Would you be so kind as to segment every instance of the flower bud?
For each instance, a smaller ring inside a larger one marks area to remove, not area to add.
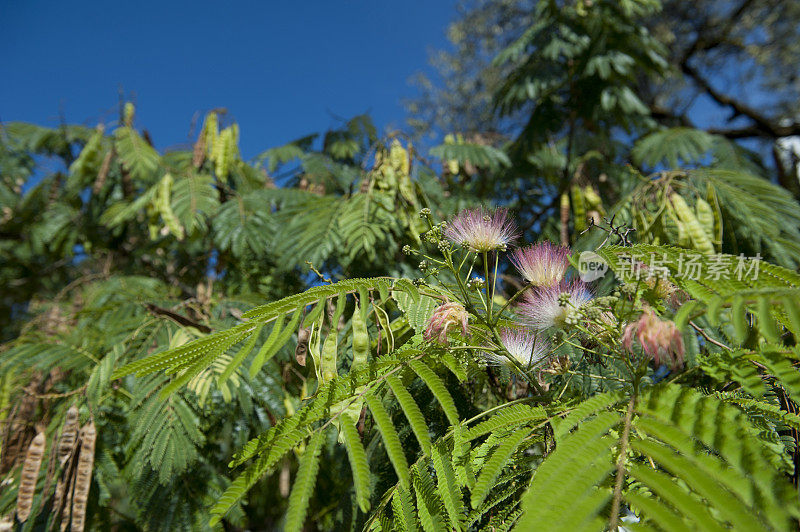
[[[629,324],[626,328],[621,339],[623,347],[629,352],[633,352],[632,346],[634,337],[638,340],[645,355],[653,359],[656,366],[667,364],[674,370],[684,365],[685,348],[682,336],[674,322],[658,318],[651,309],[646,309],[637,321]]]
[[[463,305],[455,302],[446,302],[435,309],[433,314],[429,320],[426,329],[423,334],[424,339],[428,341],[436,341],[442,344],[447,344],[447,337],[448,329],[452,326],[460,326],[463,336],[467,336],[468,332],[467,326],[469,315]]]

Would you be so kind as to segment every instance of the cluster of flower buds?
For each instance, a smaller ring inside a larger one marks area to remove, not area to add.
[[[485,287],[486,283],[485,279],[476,276],[471,279],[467,282],[467,287],[471,289],[477,290],[481,290]]]
[[[668,300],[677,290],[677,287],[667,279],[663,277],[658,277],[652,276],[644,279],[645,284],[658,299]]]
[[[469,314],[462,304],[454,302],[446,302],[435,309],[433,314],[429,320],[426,329],[423,334],[423,338],[428,341],[436,341],[441,344],[448,344],[447,338],[448,330],[454,326],[460,328],[462,335],[466,337],[468,334],[468,324]]]
[[[630,323],[626,328],[621,339],[623,347],[629,352],[633,353],[633,339],[637,339],[645,355],[653,359],[654,363],[658,366],[665,364],[674,370],[683,366],[685,350],[682,336],[674,322],[662,320],[650,309],[646,309],[637,321]]]
[[[612,340],[616,333],[618,325],[618,320],[612,312],[603,309],[595,300],[594,304],[588,306],[583,309],[583,313],[587,320],[585,324],[586,330],[590,333],[592,341],[608,342]]]
[[[564,374],[568,372],[571,366],[571,361],[569,357],[564,355],[552,358],[548,367],[542,370],[543,372],[552,374],[557,375]]]

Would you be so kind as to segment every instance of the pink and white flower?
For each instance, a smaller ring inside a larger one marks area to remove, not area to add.
[[[626,328],[621,339],[623,347],[629,352],[633,352],[633,341],[634,337],[638,340],[645,355],[653,359],[656,366],[667,364],[674,370],[684,365],[685,348],[682,336],[674,322],[660,319],[651,309],[646,309],[637,321],[629,324]]]
[[[538,331],[543,331],[553,327],[564,327],[568,315],[588,302],[592,299],[592,295],[586,284],[579,280],[574,280],[570,282],[563,281],[556,285],[547,287],[542,287],[525,293],[523,300],[517,308],[519,313],[528,324]],[[562,305],[559,300],[562,293],[567,294],[566,304]]]
[[[468,322],[469,314],[466,310],[463,305],[455,302],[446,302],[435,309],[427,324],[426,329],[423,334],[423,338],[427,341],[434,340],[442,344],[447,344],[447,338],[448,330],[453,326],[460,327],[463,336],[467,336],[468,332]]]
[[[538,338],[536,334],[529,330],[521,329],[504,328],[500,330],[500,339],[503,346],[513,358],[525,367],[529,367],[544,358],[550,352],[550,346],[548,342]],[[509,360],[504,354],[493,352],[486,352],[485,356],[488,362],[497,365],[506,365],[511,364]]]
[[[570,264],[569,260],[570,252],[566,247],[553,244],[547,241],[515,250],[510,257],[511,261],[526,281],[537,287],[548,287],[556,285],[562,281]]]
[[[444,236],[457,245],[465,245],[471,250],[477,252],[486,252],[504,248],[517,237],[517,230],[513,221],[509,218],[508,211],[503,208],[498,208],[492,211],[482,208],[467,209],[460,212],[452,221],[448,223],[444,231]]]

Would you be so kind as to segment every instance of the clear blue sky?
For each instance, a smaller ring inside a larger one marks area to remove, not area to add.
[[[0,121],[20,120],[57,126],[61,112],[69,123],[110,123],[116,119],[119,88],[137,103],[137,126],[148,128],[158,149],[185,143],[193,114],[217,107],[226,107],[241,127],[241,151],[247,159],[267,148],[337,124],[331,114],[347,117],[369,111],[380,128],[402,125],[405,117],[401,99],[416,94],[408,79],[419,70],[428,70],[429,50],[446,46],[446,26],[455,15],[454,0],[405,0],[401,2],[366,0],[223,2],[163,0],[159,2],[0,0]]]

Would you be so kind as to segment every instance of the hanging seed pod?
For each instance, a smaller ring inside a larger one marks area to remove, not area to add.
[[[135,112],[135,108],[134,104],[130,102],[125,102],[123,109],[123,124],[128,127],[132,127],[132,124]]]
[[[79,412],[76,406],[72,405],[66,413],[65,419],[58,445],[57,454],[58,459],[62,469],[72,452],[77,438],[78,432]]]
[[[38,402],[37,394],[42,382],[42,376],[37,374],[32,378],[30,383],[24,388],[22,397],[7,420],[0,448],[0,475],[4,475],[17,465],[21,459],[32,438],[35,436],[32,422]]]
[[[308,350],[308,345],[310,337],[310,328],[300,328],[298,331],[298,342],[295,351],[295,357],[298,364],[302,366],[306,366],[306,361]]]
[[[577,185],[573,185],[571,188],[571,192],[572,208],[574,216],[573,222],[575,231],[580,232],[587,228],[586,215],[586,203],[583,190]]]
[[[70,521],[72,507],[73,495],[76,477],[76,471],[74,467],[70,475],[66,480],[66,492],[64,500],[63,509],[64,512],[61,519],[60,526],[60,532],[65,532],[69,525]]]
[[[325,339],[322,349],[320,368],[322,375],[321,383],[327,382],[335,378],[337,373],[337,353],[338,349],[337,333],[336,329],[332,327]]]
[[[367,326],[358,303],[356,303],[352,318],[352,324],[353,338],[352,342],[353,360],[351,369],[365,365],[367,361],[369,353],[370,343]]]
[[[39,472],[45,450],[46,442],[45,433],[41,430],[33,439],[27,451],[26,457],[23,466],[18,492],[16,513],[18,520],[24,523],[30,515]]]
[[[102,189],[108,176],[111,166],[111,162],[115,151],[111,148],[105,155],[102,162],[95,181],[92,188],[93,193],[98,194]]]
[[[583,188],[583,196],[586,203],[589,208],[593,210],[602,210],[602,200],[599,195],[591,185],[588,185]]]
[[[570,216],[570,196],[566,193],[562,193],[560,200],[560,240],[561,244],[566,246],[569,245],[569,237],[568,224]]]
[[[664,218],[664,224],[666,228],[668,222],[674,223],[677,230],[677,244],[682,247],[691,247],[691,240],[685,224],[681,222],[671,203],[667,202],[666,207],[667,218]]]
[[[215,144],[219,135],[219,124],[217,112],[212,111],[207,114],[204,123],[202,133],[204,135],[204,139],[203,143],[208,155],[211,156]]]
[[[58,519],[59,516],[63,507],[63,502],[65,482],[65,476],[63,476],[57,480],[53,501],[52,514],[54,519]]]
[[[680,221],[684,223],[693,243],[694,248],[705,254],[714,254],[714,246],[709,237],[704,230],[694,213],[688,206],[683,197],[674,192],[670,197],[671,202]]]
[[[70,511],[71,507],[71,498],[75,480],[75,474],[77,459],[76,452],[72,452],[69,456],[57,482],[54,494],[51,513],[54,525],[61,517],[60,526],[60,530],[65,530],[69,524]],[[76,449],[79,443],[76,438]],[[65,512],[62,517],[62,510]]]
[[[94,459],[94,454],[96,435],[95,424],[91,421],[81,429],[80,436],[81,445],[76,472],[73,499],[71,526],[71,532],[82,532],[84,529],[86,514],[86,510],[91,481]]]
[[[702,198],[697,198],[696,205],[696,216],[704,231],[709,238],[713,240],[714,238],[714,214],[711,205]]]
[[[290,493],[290,485],[291,481],[290,474],[290,463],[288,459],[284,459],[282,463],[281,469],[279,477],[279,492],[282,498],[287,498]]]
[[[205,122],[200,132],[198,138],[193,147],[193,151],[192,164],[194,168],[199,169],[205,160],[207,148],[206,145],[206,133],[205,129],[207,125]]]

